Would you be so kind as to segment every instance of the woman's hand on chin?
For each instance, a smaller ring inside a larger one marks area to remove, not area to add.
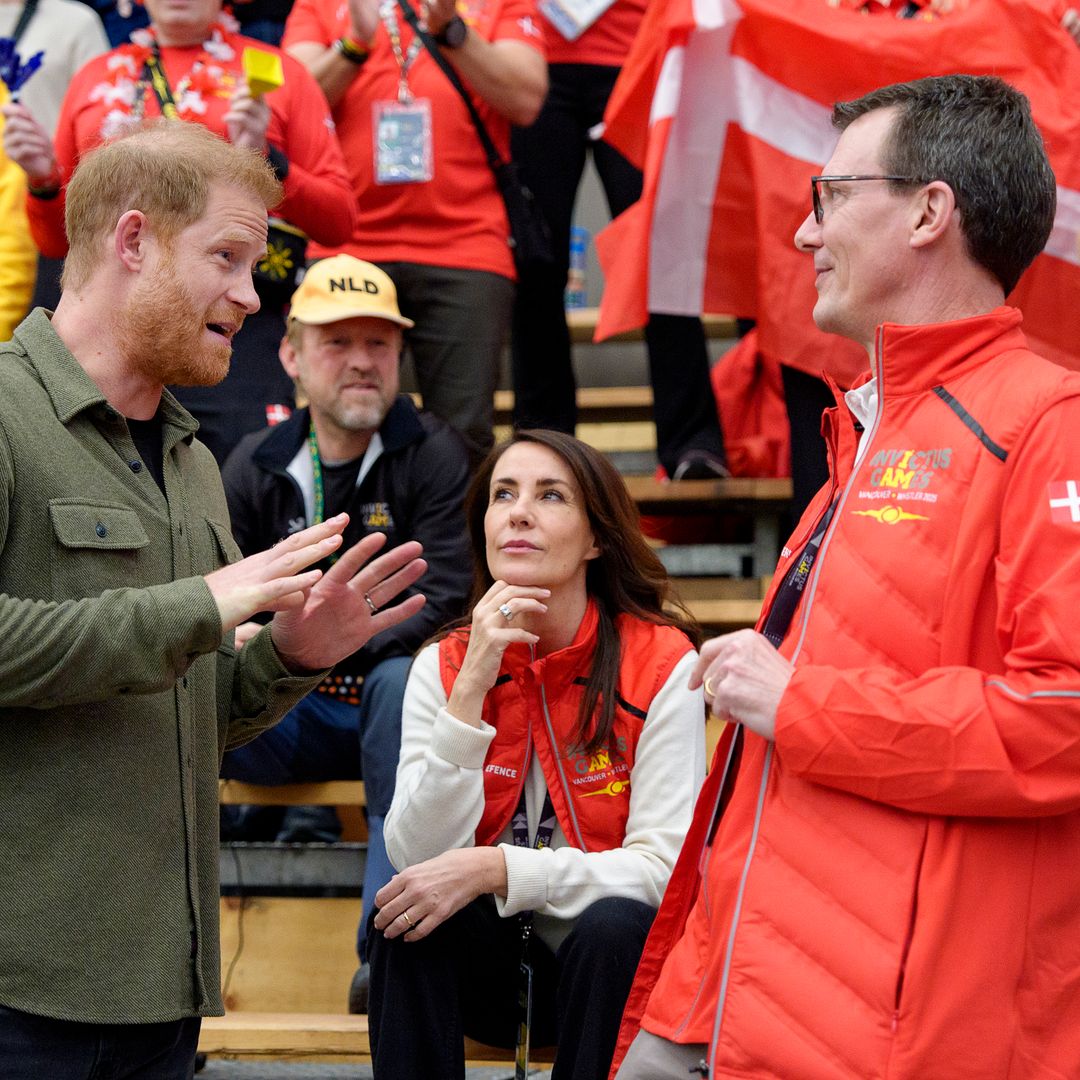
[[[378,911],[373,924],[388,938],[403,936],[409,942],[423,939],[447,919],[478,897],[488,893],[506,895],[506,870],[504,857],[499,847],[486,847],[455,849],[415,865],[394,876],[374,897]]]
[[[461,671],[455,681],[447,707],[451,715],[464,722],[479,726],[483,698],[495,683],[506,647],[515,642],[535,645],[540,637],[522,627],[522,621],[530,615],[546,613],[550,589],[513,585],[497,580],[473,610],[470,636]]]

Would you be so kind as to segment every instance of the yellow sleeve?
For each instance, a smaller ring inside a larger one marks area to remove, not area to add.
[[[0,341],[6,341],[27,312],[35,283],[37,253],[31,237],[25,208],[26,192],[26,177],[22,169],[7,158],[0,147]],[[7,91],[0,82],[0,103],[7,100]],[[0,133],[4,119],[0,115]]]

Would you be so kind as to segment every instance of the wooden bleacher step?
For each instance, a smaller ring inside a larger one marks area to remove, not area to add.
[[[368,1016],[364,1015],[265,1012],[229,1012],[223,1017],[203,1018],[199,1051],[228,1060],[287,1060],[328,1062],[341,1061],[368,1063],[371,1059]],[[514,1051],[490,1046],[465,1039],[465,1056],[468,1063],[512,1062]],[[540,1064],[552,1062],[554,1056],[552,1048],[532,1048],[529,1061]]]

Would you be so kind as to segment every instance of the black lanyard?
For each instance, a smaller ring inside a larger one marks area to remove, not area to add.
[[[151,55],[145,60],[145,70],[152,88],[157,99],[163,116],[171,120],[179,120],[179,115],[170,85],[161,63],[159,49],[155,41]]]
[[[789,570],[777,591],[761,633],[778,649],[790,626],[836,506],[835,498],[821,518],[799,557]]]
[[[779,648],[790,626],[839,500],[835,497],[818,522],[798,558],[789,569],[775,595],[761,633],[775,648]],[[733,735],[717,801],[706,841],[711,844],[720,821],[732,796],[735,779],[738,773],[743,749],[743,726],[738,724]]]
[[[515,1065],[515,1080],[526,1080],[528,1072],[532,1002],[532,971],[529,959],[529,946],[532,930],[533,912],[521,912],[519,919],[522,934],[521,943],[521,959],[519,965],[519,1020],[516,1044]],[[540,819],[532,844],[529,839],[525,795],[523,791],[521,798],[512,819],[511,826],[514,846],[522,848],[534,847],[538,850],[549,847],[557,821],[550,794],[546,792]]]

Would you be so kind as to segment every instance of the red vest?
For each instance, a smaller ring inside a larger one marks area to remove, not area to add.
[[[498,678],[484,700],[482,718],[497,730],[484,762],[485,808],[476,832],[476,845],[492,845],[507,825],[519,803],[534,748],[538,755],[557,818],[569,844],[585,851],[613,849],[622,845],[630,803],[630,780],[638,739],[652,701],[678,662],[692,647],[685,635],[674,627],[657,625],[623,614],[615,620],[622,647],[614,726],[607,748],[589,756],[572,747],[581,699],[592,662],[599,614],[592,601],[571,645],[534,661],[527,646],[513,644],[505,652]],[[467,628],[440,641],[440,670],[444,689],[449,696],[467,648]]]

